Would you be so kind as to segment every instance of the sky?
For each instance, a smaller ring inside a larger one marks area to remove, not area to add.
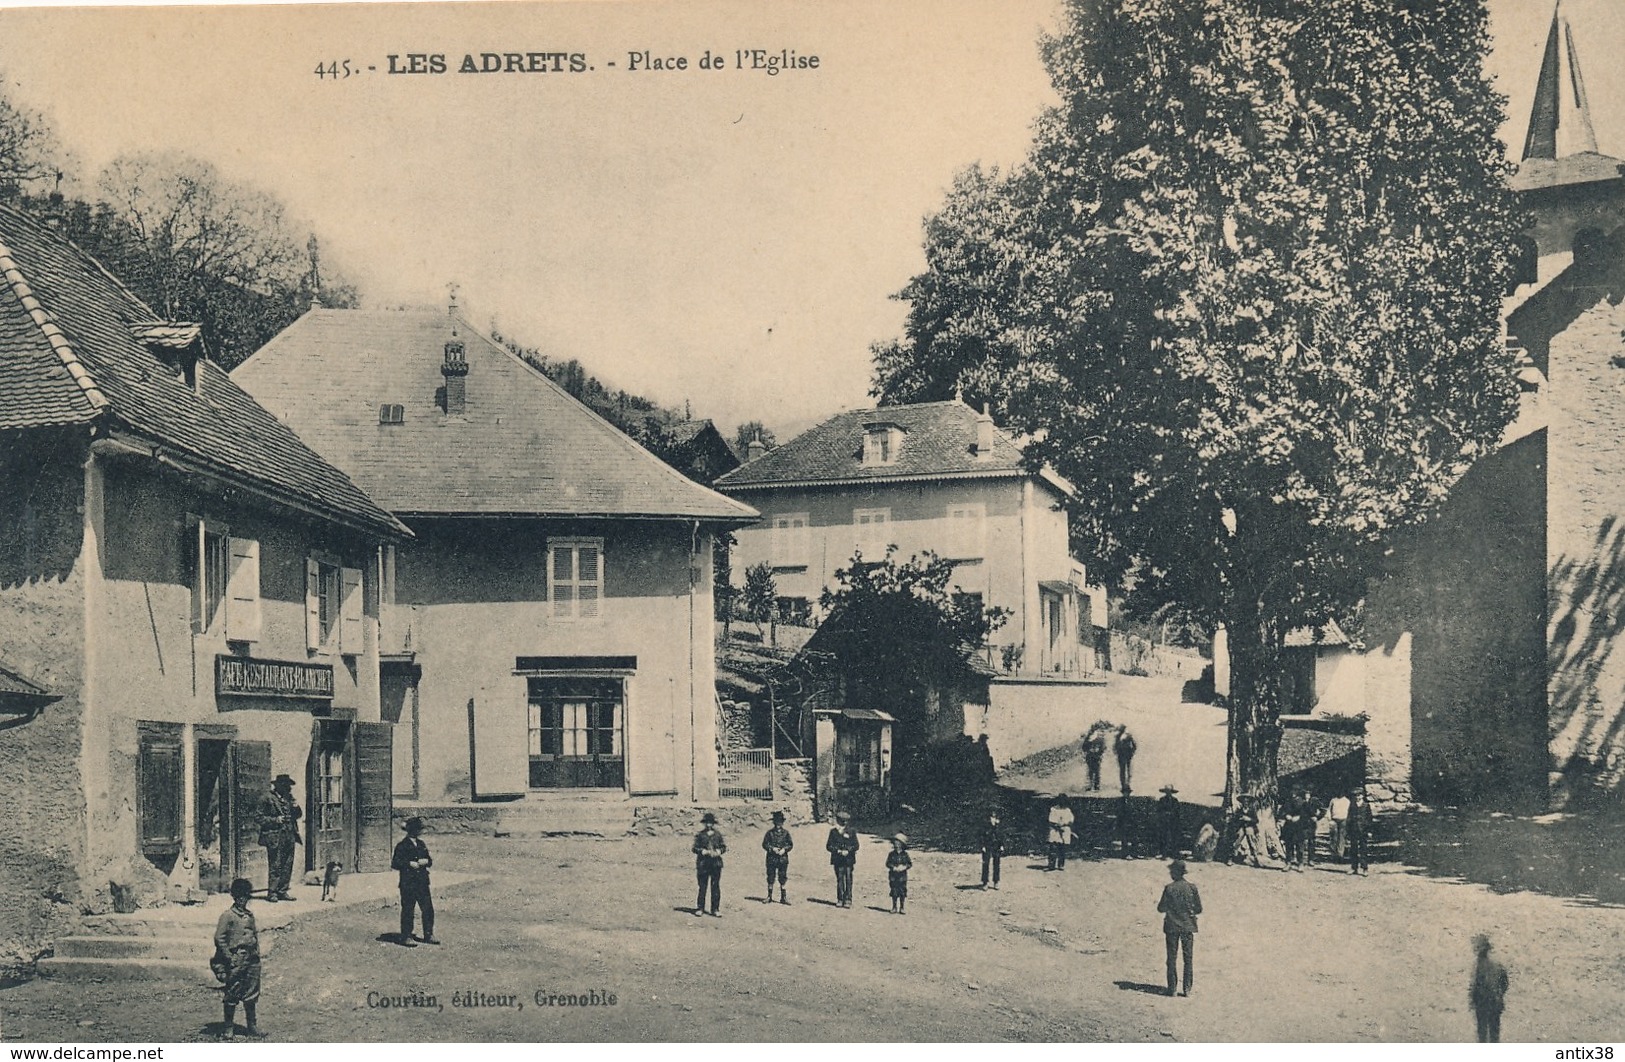
[[[1055,24],[1055,0],[916,0],[780,2],[570,2],[179,8],[0,8],[0,78],[18,101],[45,112],[84,175],[129,151],[182,151],[213,162],[227,177],[264,187],[321,237],[324,261],[360,286],[367,305],[443,305],[453,281],[469,318],[556,358],[578,358],[604,381],[716,420],[723,429],[758,418],[784,436],[839,410],[868,404],[869,345],[898,335],[907,308],[890,297],[924,266],[920,224],[966,164],[1010,165],[1027,149],[1032,121],[1051,97],[1036,45],[1040,29]],[[1625,157],[1625,67],[1612,60],[1625,42],[1625,7],[1614,0],[1563,0],[1577,39],[1601,151]],[[1492,0],[1493,73],[1510,100],[1505,140],[1520,145],[1552,7],[1550,0]],[[456,75],[466,52],[582,52],[591,71]],[[818,66],[777,73],[731,69],[736,49],[818,56]],[[445,54],[447,74],[389,75],[388,55]],[[688,59],[688,70],[627,70],[633,52]],[[318,79],[316,67],[349,59],[355,76]],[[706,51],[726,57],[729,70],[698,69]]]

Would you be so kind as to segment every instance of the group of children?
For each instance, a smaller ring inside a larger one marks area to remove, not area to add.
[[[692,844],[699,890],[692,914],[719,917],[722,859],[727,847],[714,813],[706,812]],[[851,908],[853,872],[860,843],[848,812],[838,812],[825,844],[836,883],[836,907]],[[766,887],[763,902],[772,904],[777,886],[778,903],[788,905],[787,884],[790,854],[794,847],[794,838],[784,826],[786,816],[781,810],[772,813],[772,827],[765,832],[761,846],[765,853]],[[982,863],[981,884],[984,889],[998,890],[1006,838],[998,809],[991,809],[978,834]],[[909,872],[912,867],[907,834],[899,833],[889,839],[891,849],[885,858],[892,914],[906,914]]]

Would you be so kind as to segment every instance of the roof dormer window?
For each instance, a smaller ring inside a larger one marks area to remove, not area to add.
[[[866,467],[889,465],[895,463],[902,441],[903,431],[898,425],[887,423],[866,424],[861,463]]]
[[[182,384],[195,392],[200,392],[197,364],[201,356],[201,325],[193,323],[151,321],[132,324],[130,328],[133,337],[144,346],[154,358],[173,372]]]

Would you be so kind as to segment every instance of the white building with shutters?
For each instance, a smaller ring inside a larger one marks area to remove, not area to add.
[[[36,953],[83,912],[107,910],[118,896],[143,905],[225,888],[239,875],[265,887],[266,852],[258,843],[257,807],[276,773],[290,774],[306,812],[305,868],[335,861],[352,870],[387,870],[394,838],[390,807],[391,725],[382,719],[379,698],[378,592],[384,547],[409,540],[410,532],[207,361],[197,325],[163,323],[95,263],[35,220],[0,207],[0,639],[0,673],[30,696],[0,706],[0,798],[0,955]]]
[[[312,310],[234,370],[233,378],[412,529],[415,538],[386,554],[381,614],[383,711],[396,722],[395,798],[425,804],[520,800],[562,790],[613,801],[652,797],[708,803],[718,797],[712,563],[714,536],[754,521],[758,513],[683,476],[577,401],[534,366],[475,330],[455,309],[444,311]],[[306,574],[319,608],[347,584],[325,567]]]

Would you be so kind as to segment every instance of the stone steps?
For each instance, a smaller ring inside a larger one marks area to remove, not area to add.
[[[39,977],[68,982],[143,980],[188,983],[204,986],[218,986],[205,957],[184,959],[141,957],[48,957],[37,960],[36,970]]]
[[[624,837],[633,830],[634,806],[627,801],[541,800],[505,806],[499,814],[493,828],[493,835],[499,837],[528,838],[552,836],[576,836],[606,838]]]
[[[73,936],[58,938],[54,943],[54,957],[66,959],[122,959],[127,958],[150,959],[200,960],[206,963],[213,952],[212,938],[200,935],[181,937],[138,936]]]

